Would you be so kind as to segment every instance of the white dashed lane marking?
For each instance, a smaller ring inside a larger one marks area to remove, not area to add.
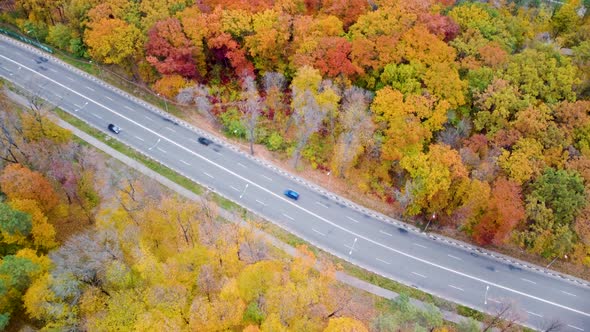
[[[65,78],[73,82],[74,81],[76,81],[74,79],[68,76],[64,76],[67,77]]]
[[[461,261],[462,259],[458,257],[448,254],[447,256],[453,258],[453,259]]]
[[[427,277],[423,275],[415,272],[412,272],[412,274],[416,275],[423,278],[425,278]]]
[[[272,182],[273,181],[272,178],[271,178],[267,176],[263,175],[261,176],[268,180]]]
[[[312,229],[313,231],[323,236],[325,236],[325,234],[313,228]]]
[[[155,120],[148,116],[143,116],[148,120],[154,122],[155,122]]]
[[[377,258],[376,259],[376,260],[388,265],[390,265],[390,263],[384,260]]]
[[[529,283],[536,284],[536,282],[523,278],[520,279],[522,280]]]
[[[565,294],[573,297],[577,297],[577,295],[563,291],[560,291]]]
[[[242,167],[244,168],[248,168],[246,166],[239,162],[237,164]]]
[[[465,291],[461,288],[457,287],[453,285],[449,285],[451,284],[447,285],[452,288],[456,289],[460,291]]]
[[[158,147],[156,149],[164,153],[168,153],[166,151]]]
[[[294,218],[293,218],[288,215],[283,213],[282,215],[287,218],[293,221],[294,221]]]
[[[423,245],[415,243],[413,243],[413,245],[426,249],[427,249],[427,247]]]
[[[123,107],[129,110],[134,111],[133,109],[128,106],[125,106]]]
[[[113,99],[107,96],[104,96],[105,98],[111,101],[113,101]]]
[[[268,205],[267,204],[259,200],[257,200],[255,201],[264,206]]]
[[[163,127],[166,129],[173,132],[175,132],[177,131],[173,129],[168,127]]]
[[[543,317],[542,315],[532,312],[528,311],[526,311],[528,314],[539,317]]]
[[[585,330],[581,328],[573,325],[568,324],[568,327],[570,327],[577,330],[582,331],[583,331]]]
[[[191,165],[187,162],[183,160],[180,160],[181,162],[185,164],[190,166]]]
[[[90,87],[86,86],[84,87],[87,89],[93,91],[94,91],[96,90]]]
[[[239,189],[235,187],[230,185],[230,189],[231,188],[236,191],[239,192],[241,191]]]
[[[134,136],[135,138],[139,140],[144,141],[144,139],[140,137],[136,136]]]
[[[54,68],[49,68],[49,70],[55,73],[57,73],[57,70],[53,69]]]
[[[393,235],[389,233],[382,230],[379,230],[380,233],[390,236],[391,236]]]
[[[359,223],[359,221],[355,219],[348,216],[345,217],[352,221],[356,223]]]
[[[320,202],[316,201],[316,204],[323,206],[324,208],[328,208],[330,207]]]
[[[113,109],[106,106],[99,101],[80,93],[29,67],[23,65],[7,57],[0,54],[1,58],[22,66],[28,70],[49,81],[112,112],[114,114],[157,136],[182,149],[194,156],[201,159],[250,184],[291,205],[296,208],[309,214],[331,226],[342,230],[378,246],[417,261],[437,268],[444,271],[482,283],[488,284],[525,297],[589,317],[590,313],[586,312],[527,293],[498,283],[471,275],[416,256],[371,239],[339,225],[328,219],[319,215],[283,198],[260,185],[255,182],[245,178],[239,174],[230,170],[223,166],[218,164],[195,152],[185,146],[167,138],[139,123],[129,118]]]
[[[102,119],[102,117],[94,113],[90,113],[97,118]]]
[[[210,174],[206,172],[203,172],[205,175],[211,178],[213,178],[215,177]]]

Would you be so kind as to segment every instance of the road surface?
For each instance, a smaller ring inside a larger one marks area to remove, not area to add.
[[[178,120],[90,76],[32,48],[1,36],[0,41],[0,76],[40,96],[93,126],[106,132],[108,123],[114,123],[122,129],[120,134],[109,133],[117,139],[171,168],[262,216],[320,248],[352,263],[384,276],[449,300],[493,314],[502,306],[510,305],[522,324],[541,330],[554,321],[560,321],[562,331],[590,331],[590,287],[586,284],[556,276],[474,250],[457,242],[429,236],[372,212],[357,208],[349,202],[256,160],[213,137],[213,144],[206,146],[196,141],[202,133]],[[298,201],[284,197],[283,192],[287,187],[301,193]]]

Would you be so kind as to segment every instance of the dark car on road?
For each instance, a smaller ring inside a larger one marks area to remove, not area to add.
[[[204,145],[207,146],[211,144],[212,142],[212,141],[204,137],[200,137],[197,139],[199,143]]]
[[[298,200],[300,194],[295,191],[290,189],[288,189],[284,191],[285,196],[286,196],[292,199],[297,200]]]
[[[109,124],[108,127],[108,129],[112,132],[116,134],[119,134],[121,132],[121,128],[113,124]]]

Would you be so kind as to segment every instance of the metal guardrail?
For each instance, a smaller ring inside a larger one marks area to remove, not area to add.
[[[8,29],[0,28],[0,33],[4,34],[21,41],[32,45],[43,50],[44,51],[52,54],[54,53],[53,49],[41,43],[37,40],[35,40],[28,38]]]

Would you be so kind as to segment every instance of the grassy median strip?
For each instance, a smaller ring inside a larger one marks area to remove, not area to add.
[[[117,140],[112,138],[106,134],[90,126],[83,121],[73,116],[62,110],[56,109],[55,112],[60,118],[111,147],[127,156],[140,162],[152,170],[164,176],[170,180],[195,193],[200,195],[204,192],[203,187],[195,183],[191,180],[179,174],[165,166],[145,156]]]

